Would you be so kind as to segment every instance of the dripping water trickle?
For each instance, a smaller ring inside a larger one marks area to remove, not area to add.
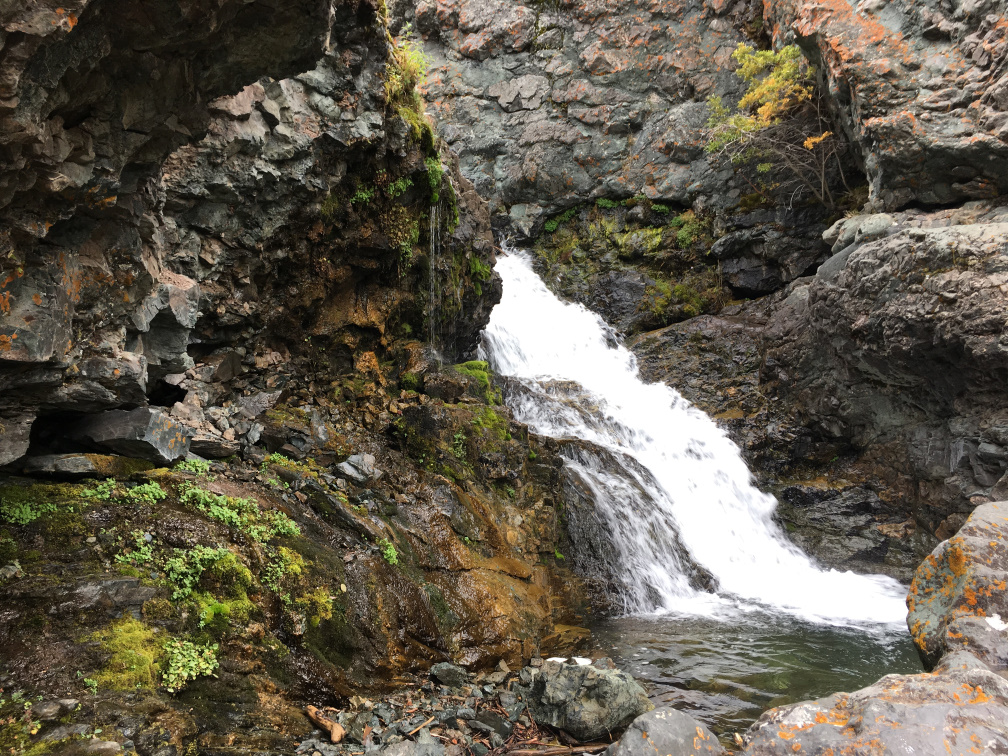
[[[440,289],[437,284],[438,256],[440,241],[439,234],[440,228],[439,209],[440,203],[431,206],[429,217],[429,245],[429,281],[428,304],[428,340],[431,351],[436,354],[438,350],[438,323],[440,319]]]

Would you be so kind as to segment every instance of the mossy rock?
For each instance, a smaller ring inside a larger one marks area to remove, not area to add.
[[[150,461],[117,455],[85,454],[85,458],[94,466],[97,474],[103,478],[130,479],[139,474],[154,470],[156,465]]]
[[[129,616],[103,628],[92,635],[90,640],[97,641],[109,656],[104,668],[93,677],[100,688],[119,690],[153,689],[159,681],[160,667],[159,660],[162,654],[162,648],[166,635],[162,630],[151,627],[141,621]]]

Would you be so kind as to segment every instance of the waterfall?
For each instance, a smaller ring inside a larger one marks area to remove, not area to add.
[[[624,461],[603,466],[584,455],[569,454],[568,470],[579,477],[594,496],[596,509],[611,536],[626,586],[624,605],[629,613],[682,613],[724,617],[759,609],[790,614],[815,622],[841,625],[905,622],[904,590],[895,579],[821,569],[788,540],[772,520],[776,499],[757,490],[737,447],[712,420],[666,384],[646,384],[638,377],[636,360],[599,317],[582,306],[559,301],[536,275],[526,253],[511,251],[499,258],[496,268],[503,280],[503,294],[483,335],[481,352],[498,374],[512,377],[523,387],[507,400],[517,418],[539,434],[562,439],[583,439],[607,450],[606,458]],[[716,593],[694,588],[687,576],[681,549],[716,581]]]

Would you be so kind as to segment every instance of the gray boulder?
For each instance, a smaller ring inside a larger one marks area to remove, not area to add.
[[[149,460],[159,464],[166,464],[186,456],[190,448],[191,435],[185,427],[177,422],[166,412],[158,408],[143,407],[132,410],[113,410],[86,417],[69,429],[67,437],[119,454]]]
[[[525,695],[534,720],[563,730],[582,741],[588,741],[620,731],[642,714],[654,708],[640,685],[628,673],[599,666],[604,660],[588,665],[549,660],[540,669],[526,668],[523,679],[529,679],[530,683]]]
[[[908,626],[925,666],[932,668],[944,654],[964,647],[990,664],[1003,668],[1008,660],[1008,641],[1003,620],[1008,620],[1008,592],[1004,589],[1008,578],[1008,556],[1004,542],[1005,522],[1008,518],[1008,502],[993,502],[977,507],[957,534],[940,544],[916,571],[907,599],[909,609]]]
[[[431,677],[443,685],[451,687],[459,687],[465,684],[469,681],[469,676],[465,669],[453,664],[446,662],[442,662],[432,666],[430,670]]]
[[[44,455],[29,457],[23,460],[23,471],[30,475],[52,475],[57,476],[80,477],[99,474],[93,461],[83,454],[57,454],[55,455]]]
[[[685,713],[672,709],[663,708],[646,713],[636,718],[620,739],[605,751],[605,756],[663,756],[667,755],[684,756],[707,754],[722,754],[723,750],[716,737],[703,725]]]
[[[385,756],[445,756],[446,750],[444,746],[439,743],[422,743],[407,741],[403,741],[383,748],[379,752]]]
[[[9,413],[0,413],[0,466],[18,459],[26,453],[29,447],[31,427],[35,419],[35,411],[13,411]]]
[[[978,495],[994,501],[1008,496],[994,490],[1008,472],[1004,381],[999,379],[1008,364],[1008,352],[1002,342],[1008,293],[1002,289],[1007,260],[1008,209],[978,206],[930,213],[906,212],[860,219],[851,237],[885,234],[874,240],[850,241],[809,280],[803,301],[784,302],[769,315],[763,337],[761,391],[796,409],[795,414],[820,439],[843,441],[907,479],[909,494],[918,521],[934,533],[948,516],[971,511]],[[835,245],[844,243],[837,228]]]
[[[337,471],[341,474],[360,484],[366,483],[372,480],[377,480],[382,476],[382,472],[377,469],[375,465],[375,457],[370,454],[364,453],[352,455],[343,462],[336,466]]]

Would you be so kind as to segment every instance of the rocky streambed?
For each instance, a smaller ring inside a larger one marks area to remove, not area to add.
[[[746,732],[722,733],[724,747],[751,755],[803,751],[883,751],[910,748],[917,752],[1000,753],[1008,742],[1008,689],[1004,673],[1008,668],[1008,631],[1005,583],[1008,573],[1002,552],[996,548],[1008,525],[1008,501],[979,506],[958,534],[938,546],[916,571],[908,599],[911,634],[922,659],[931,672],[888,675],[868,687],[769,709]],[[465,747],[480,755],[489,747],[503,753],[605,753],[623,756],[664,750],[683,754],[720,753],[724,748],[706,727],[683,711],[698,702],[674,695],[675,708],[650,703],[627,674],[613,671],[610,659],[537,660],[517,675],[509,675],[505,664],[497,672],[472,679],[463,670],[446,664],[432,668],[431,679],[412,696],[379,703],[357,701],[358,710],[336,715],[342,723],[351,723],[350,744],[343,745],[342,753],[376,750],[378,738],[385,737],[387,753],[452,754]],[[851,647],[844,652],[832,638],[823,651],[844,656],[863,652],[863,630],[860,642],[851,634]],[[317,738],[303,742],[298,752],[337,753],[341,750]],[[603,737],[606,741],[632,720],[624,735],[611,745],[588,742]],[[397,721],[390,703],[413,715]],[[363,718],[377,735],[371,740],[358,723]],[[696,642],[696,633],[678,632],[683,643]],[[410,728],[412,743],[398,734]],[[655,691],[654,677],[645,682]],[[633,664],[627,653],[622,662]]]

